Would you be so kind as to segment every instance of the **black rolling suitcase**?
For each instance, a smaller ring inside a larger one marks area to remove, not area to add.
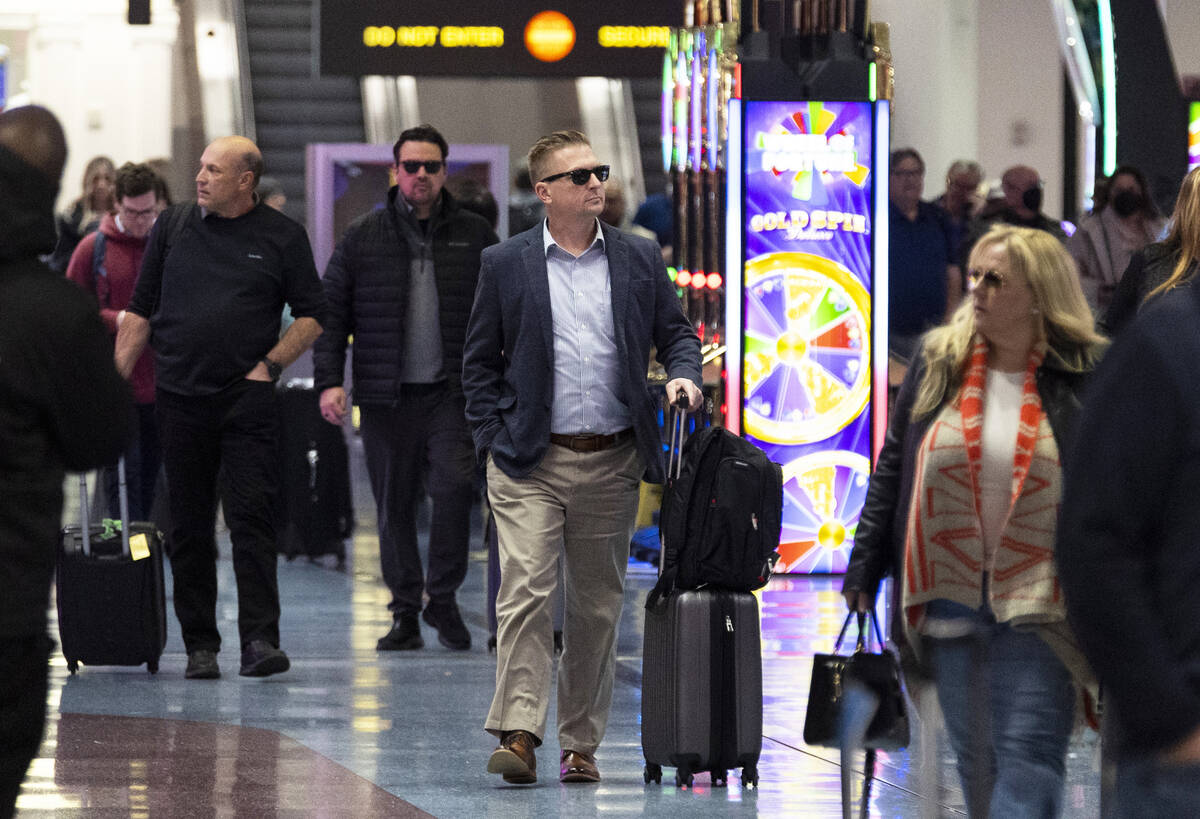
[[[64,526],[57,556],[56,591],[60,643],[70,671],[73,675],[80,665],[146,665],[151,674],[157,672],[167,633],[161,537],[153,524],[128,521],[128,503],[123,459],[118,466],[122,517],[120,531],[106,531],[102,524]],[[86,478],[81,476],[81,519],[89,520]]]
[[[645,761],[644,782],[661,782],[662,766],[676,767],[676,786],[690,788],[695,773],[709,770],[713,786],[725,785],[728,769],[741,768],[742,787],[756,787],[758,780],[757,765],[762,745],[762,671],[757,599],[751,593],[711,590],[690,590],[673,594],[646,611],[644,633],[642,712],[642,744]]]
[[[676,786],[690,788],[695,772],[709,771],[714,786],[725,786],[728,769],[741,768],[742,787],[757,787],[762,738],[762,669],[757,599],[748,591],[713,588],[679,588],[674,582],[681,551],[678,543],[665,543],[659,583],[647,599],[644,632],[642,711],[642,743],[645,760],[644,781],[660,783],[663,765],[676,767]],[[675,488],[682,469],[685,413],[679,410],[673,420],[669,449],[667,498]],[[771,561],[762,571],[769,576]]]
[[[345,561],[345,539],[352,534],[354,526],[353,504],[350,485],[348,449],[342,427],[329,424],[320,416],[319,397],[308,379],[296,379],[278,389],[280,405],[280,458],[281,480],[279,549],[289,560],[297,556],[316,557],[333,554],[340,569]]]

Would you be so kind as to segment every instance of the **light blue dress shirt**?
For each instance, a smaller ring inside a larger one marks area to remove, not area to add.
[[[552,312],[554,380],[551,433],[570,435],[614,433],[632,426],[632,416],[626,399],[621,393],[619,372],[621,368],[615,338],[609,267],[602,230],[597,219],[595,240],[583,254],[576,257],[558,245],[551,236],[547,222],[543,221],[543,237],[546,256]]]

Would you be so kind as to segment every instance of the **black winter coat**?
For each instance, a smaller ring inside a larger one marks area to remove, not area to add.
[[[843,591],[865,591],[873,598],[882,579],[888,574],[899,579],[903,565],[907,522],[914,482],[918,450],[937,412],[915,419],[911,417],[918,387],[925,368],[925,358],[920,354],[905,377],[893,409],[886,438],[870,481],[843,585]],[[1062,458],[1073,439],[1075,424],[1081,405],[1081,395],[1088,373],[1069,370],[1057,354],[1049,350],[1036,374],[1038,392]],[[893,635],[899,637],[902,619],[892,617]],[[898,610],[899,593],[893,595],[893,611]]]
[[[1200,504],[1196,501],[1200,478],[1200,287],[1174,288],[1151,301],[1124,330],[1097,371],[1080,419],[1078,444],[1068,456],[1057,545],[1060,578],[1072,625],[1119,718],[1120,757],[1166,749],[1200,728]]]
[[[0,639],[44,633],[62,512],[64,469],[85,470],[116,461],[127,437],[132,409],[131,391],[114,367],[111,344],[93,297],[37,260],[55,240],[52,208],[56,185],[8,151],[0,147],[0,591]]]
[[[346,345],[352,334],[353,401],[361,405],[388,405],[399,399],[399,376],[405,352],[403,319],[407,312],[411,255],[400,221],[415,219],[398,199],[398,187],[389,190],[387,206],[359,217],[347,230],[330,259],[323,279],[328,306],[324,331],[314,346],[315,387],[318,391],[343,385]],[[484,218],[460,208],[448,191],[443,190],[432,223],[433,256],[445,370],[450,389],[461,393],[462,350],[479,272],[481,250],[500,241]]]
[[[1180,248],[1178,243],[1169,243],[1165,241],[1151,244],[1134,254],[1113,295],[1109,307],[1099,325],[1101,331],[1114,338],[1127,326],[1144,305],[1150,293],[1168,280],[1179,260]]]

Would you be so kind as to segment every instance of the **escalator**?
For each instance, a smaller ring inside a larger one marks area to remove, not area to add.
[[[298,221],[305,222],[305,148],[309,142],[343,142],[360,143],[365,141],[362,99],[358,79],[349,77],[319,77],[315,75],[313,40],[313,4],[311,0],[241,0],[244,7],[256,141],[263,154],[266,173],[280,180],[288,199],[285,211]]]

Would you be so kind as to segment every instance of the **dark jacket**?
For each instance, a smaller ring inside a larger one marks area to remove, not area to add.
[[[539,465],[549,447],[554,365],[550,291],[542,224],[485,251],[464,354],[463,381],[467,415],[481,460],[490,452],[497,466],[512,477],[524,477]],[[611,285],[611,298],[617,349],[624,368],[620,374],[622,391],[632,415],[636,440],[646,468],[646,481],[662,483],[664,476],[661,440],[656,418],[657,407],[648,390],[646,379],[651,344],[671,379],[684,377],[701,386],[700,340],[684,314],[664,264],[659,246],[653,241],[602,225]]]
[[[1119,718],[1121,744],[1131,752],[1148,752],[1168,747],[1200,728],[1200,510],[1200,329],[1200,288],[1172,289],[1147,305],[1117,339],[1094,376],[1078,426],[1077,446],[1069,452],[1057,543],[1060,579],[1073,629]]]
[[[403,317],[407,314],[411,252],[399,220],[416,220],[398,199],[397,186],[388,192],[387,206],[359,217],[348,229],[329,260],[324,279],[328,310],[323,332],[314,346],[315,387],[318,391],[343,385],[347,339],[353,334],[352,366],[354,403],[371,405],[390,404],[399,398],[401,365],[405,354]],[[460,208],[448,191],[443,190],[432,221],[433,257],[446,378],[452,390],[460,391],[463,345],[480,267],[480,255],[483,249],[499,240],[484,218]]]
[[[1059,223],[1041,213],[1029,219],[1023,218],[1006,205],[1002,199],[993,206],[985,207],[983,211],[972,223],[957,251],[957,262],[965,273],[967,269],[970,253],[976,243],[993,227],[1000,225],[1010,225],[1042,230],[1052,235],[1065,245],[1068,237]]]
[[[871,477],[842,589],[864,591],[873,597],[883,576],[900,577],[903,562],[907,522],[914,483],[917,455],[921,443],[939,410],[917,419],[910,418],[918,386],[925,368],[925,360],[921,354],[909,370],[901,387],[892,414],[884,444]],[[1036,374],[1039,395],[1060,453],[1065,453],[1074,436],[1076,419],[1081,403],[1081,393],[1088,374],[1069,370],[1054,351],[1049,350]],[[893,618],[894,633],[898,633],[900,622]]]
[[[113,364],[112,346],[99,317],[96,300],[37,260],[56,241],[52,211],[55,184],[0,146],[0,590],[0,637],[24,636],[44,631],[62,511],[64,470],[87,470],[116,460],[126,440],[132,406],[128,385],[119,377]]]
[[[1133,255],[1114,292],[1108,308],[1099,324],[1100,329],[1113,338],[1126,327],[1145,303],[1147,296],[1158,287],[1167,281],[1179,259],[1179,247],[1177,243],[1159,242],[1150,245]]]
[[[73,252],[84,236],[98,228],[100,221],[94,218],[85,223],[84,218],[85,212],[83,200],[81,199],[75,202],[70,209],[56,216],[55,221],[57,240],[50,255],[45,262],[57,273],[65,273]]]

